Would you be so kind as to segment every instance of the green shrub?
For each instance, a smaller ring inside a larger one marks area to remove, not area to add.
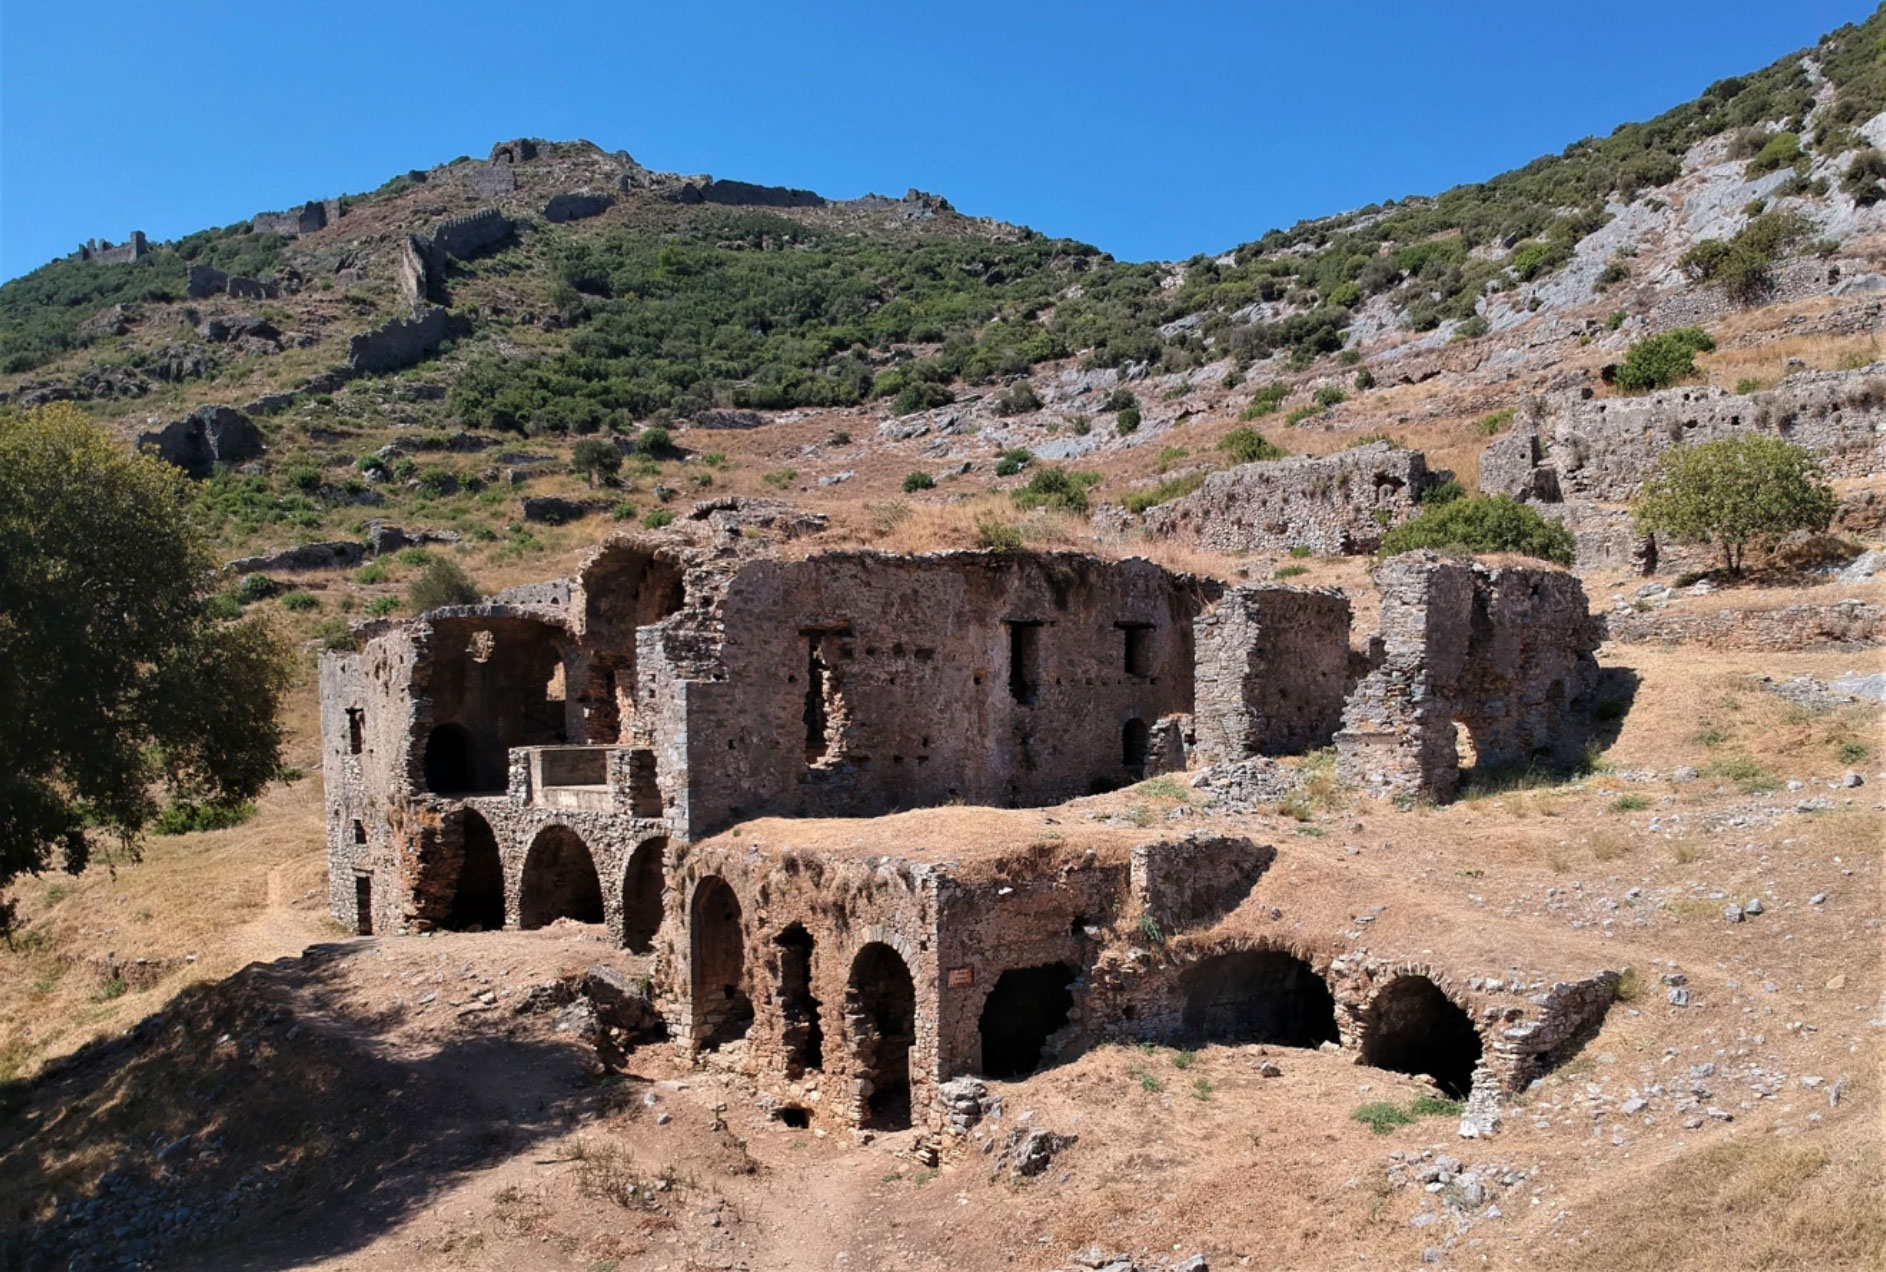
[[[1737,380],[1734,392],[1739,395],[1747,395],[1763,391],[1768,387],[1765,381],[1759,378],[1751,377],[1744,377]]]
[[[1034,458],[1033,453],[1024,448],[1010,448],[999,453],[994,471],[998,477],[1012,476],[1020,472]]]
[[[1840,182],[1842,190],[1860,206],[1869,206],[1886,198],[1886,153],[1870,147],[1855,155],[1841,175]]]
[[[1123,410],[1138,407],[1139,401],[1135,393],[1123,387],[1117,387],[1108,394],[1101,407],[1103,411],[1116,413]]]
[[[1012,501],[1022,510],[1045,509],[1086,515],[1089,510],[1088,491],[1102,480],[1098,473],[1073,472],[1057,467],[1035,469],[1026,485],[1012,492]]]
[[[1467,497],[1467,492],[1457,479],[1450,477],[1445,480],[1432,485],[1423,491],[1420,497],[1420,503],[1425,507],[1438,507]]]
[[[1481,553],[1509,552],[1532,556],[1569,567],[1575,549],[1572,533],[1563,526],[1540,515],[1536,510],[1502,495],[1463,498],[1424,508],[1418,515],[1384,534],[1379,554],[1387,556],[1419,549]]]
[[[1255,429],[1242,428],[1233,430],[1218,441],[1217,448],[1227,453],[1234,463],[1242,464],[1286,458],[1287,453],[1272,443]]]
[[[241,617],[242,601],[236,592],[223,592],[210,597],[204,604],[204,613],[208,618],[218,621],[229,621]]]
[[[1811,452],[1773,436],[1746,434],[1722,440],[1673,447],[1660,454],[1657,468],[1643,487],[1634,508],[1639,528],[1664,534],[1679,542],[1713,543],[1721,549],[1725,565],[1731,574],[1740,574],[1747,545],[1756,544],[1771,549],[1786,535],[1796,531],[1825,531],[1838,506],[1819,461]]]
[[[1798,134],[1783,131],[1770,137],[1747,166],[1746,173],[1751,177],[1775,171],[1791,165],[1803,157]]]
[[[331,651],[350,651],[358,648],[359,643],[346,619],[334,616],[323,621],[317,629],[316,638],[324,649]]]
[[[1475,314],[1459,323],[1452,335],[1453,340],[1460,341],[1478,338],[1487,334],[1490,329],[1489,321],[1483,315]]]
[[[642,524],[645,528],[652,530],[659,529],[672,524],[675,519],[674,512],[665,508],[658,508],[652,510],[643,517]]]
[[[1627,310],[1619,309],[1611,312],[1606,318],[1604,324],[1607,331],[1617,331],[1628,318]]]
[[[1493,437],[1505,430],[1511,423],[1515,416],[1515,410],[1511,408],[1504,408],[1480,419],[1476,424],[1476,430],[1484,436]]]
[[[1706,239],[1687,250],[1678,263],[1693,282],[1717,285],[1737,303],[1752,304],[1764,299],[1773,286],[1773,268],[1776,262],[1797,246],[1809,239],[1814,229],[1813,222],[1796,210],[1777,210],[1752,219],[1731,241]]]
[[[230,803],[198,803],[180,800],[171,803],[161,810],[151,827],[154,834],[168,836],[228,829],[250,820],[255,814],[254,804],[249,801]]]
[[[796,477],[796,470],[788,468],[762,474],[761,479],[767,486],[780,490],[785,489]]]
[[[671,457],[677,452],[668,429],[658,426],[651,426],[642,430],[635,438],[635,449],[639,454],[648,458],[658,460]]]
[[[1117,413],[1116,418],[1116,433],[1122,435],[1131,434],[1137,430],[1141,422],[1141,414],[1138,406],[1128,406]]]
[[[1696,353],[1713,351],[1716,347],[1713,338],[1700,327],[1690,326],[1671,330],[1633,344],[1616,372],[1615,381],[1618,387],[1627,392],[1643,392],[1670,386],[1699,374],[1693,359]]]
[[[1315,405],[1319,408],[1327,410],[1347,400],[1347,396],[1341,388],[1333,385],[1326,385],[1316,390],[1313,399]]]
[[[905,493],[916,493],[921,491],[933,489],[936,484],[932,475],[925,471],[912,471],[903,479],[902,488]]]
[[[408,590],[408,601],[416,613],[424,613],[437,608],[475,604],[482,596],[481,590],[457,562],[447,557],[439,557],[429,561],[420,576],[413,581]]]
[[[1313,405],[1305,405],[1294,409],[1284,418],[1286,426],[1293,427],[1321,413],[1321,408]]]
[[[927,382],[908,383],[897,393],[892,406],[893,413],[899,416],[912,414],[949,404],[954,401],[954,396],[945,385]]]
[[[280,585],[261,573],[253,573],[244,576],[238,585],[236,596],[244,604],[251,603],[268,598],[280,590]]]
[[[986,516],[979,517],[975,524],[977,545],[985,550],[1009,554],[1022,552],[1024,545],[1024,540],[1019,527]]]
[[[1354,380],[1354,386],[1359,391],[1364,391],[1372,389],[1377,386],[1377,381],[1371,370],[1365,367],[1357,371]]]
[[[1397,450],[1406,449],[1402,442],[1383,432],[1373,432],[1356,437],[1345,445],[1344,450],[1352,450],[1375,444],[1384,444],[1393,449]]]
[[[310,592],[303,590],[297,590],[283,595],[279,600],[283,608],[295,612],[304,612],[318,609],[320,605],[319,599]]]
[[[387,617],[396,612],[400,607],[401,603],[398,598],[390,596],[382,596],[375,599],[368,604],[365,611],[368,617],[377,619]]]
[[[1043,404],[1031,382],[1027,380],[1020,380],[996,400],[996,408],[997,414],[1005,417],[1039,411]]]
[[[409,567],[424,567],[430,564],[433,559],[431,552],[424,547],[414,546],[400,550],[395,557],[399,564]]]
[[[1281,382],[1272,382],[1257,391],[1252,400],[1240,413],[1240,420],[1246,421],[1274,413],[1279,410],[1289,394],[1289,386]]]
[[[375,560],[361,567],[354,572],[353,578],[356,583],[365,586],[371,586],[386,582],[390,575],[389,567],[382,560]]]
[[[1307,567],[1299,565],[1286,565],[1278,568],[1274,573],[1274,577],[1278,582],[1301,576],[1308,572]]]
[[[576,474],[586,477],[588,484],[593,488],[599,476],[607,478],[616,474],[621,466],[622,454],[613,442],[594,437],[578,440],[572,450],[571,468]]]

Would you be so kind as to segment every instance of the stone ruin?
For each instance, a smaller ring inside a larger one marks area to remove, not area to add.
[[[1429,472],[1423,453],[1377,441],[1324,457],[1298,457],[1240,465],[1208,476],[1197,491],[1179,500],[1150,508],[1144,517],[1147,528],[1158,537],[1189,536],[1215,552],[1278,551],[1301,547],[1322,555],[1355,555],[1375,551],[1385,530],[1415,516],[1426,489],[1447,479],[1450,474]]]
[[[108,241],[94,239],[82,244],[74,255],[75,259],[105,265],[129,264],[148,254],[152,249],[144,233],[140,231],[134,231],[126,243],[114,245]]]
[[[1463,732],[1473,755],[1471,767],[1490,770],[1567,762],[1577,738],[1569,726],[1577,706],[1595,690],[1598,669],[1594,654],[1604,634],[1576,577],[1557,570],[1531,566],[1491,566],[1447,560],[1430,551],[1393,556],[1374,571],[1382,595],[1380,664],[1361,681],[1343,710],[1343,728],[1336,736],[1338,778],[1375,794],[1443,800],[1453,796],[1460,781]]]
[[[205,479],[213,474],[216,465],[234,463],[260,456],[264,450],[260,431],[244,414],[227,406],[205,405],[195,409],[183,419],[169,424],[160,430],[141,433],[136,441],[139,449],[154,453],[162,460],[182,469],[192,478]]]
[[[1349,652],[1350,603],[1338,593],[1272,586],[1228,589],[1139,559],[1111,562],[1075,553],[825,551],[792,558],[713,516],[663,535],[615,535],[570,580],[361,629],[362,649],[323,655],[320,674],[332,913],[359,933],[602,925],[614,943],[649,960],[650,999],[673,1046],[746,1076],[780,1115],[870,1127],[934,1125],[953,1107],[946,1085],[964,1075],[1015,1077],[1109,1039],[1338,1047],[1365,1063],[1426,1074],[1456,1094],[1509,1090],[1596,1026],[1611,998],[1605,977],[1466,979],[1428,961],[1359,949],[1341,933],[1275,927],[1278,848],[1237,835],[1173,834],[1046,817],[1038,810],[1204,759],[1347,747],[1365,726],[1407,755],[1398,778],[1428,758],[1428,713],[1388,710],[1418,685],[1497,747],[1525,751],[1571,704],[1590,673],[1590,623],[1576,579],[1550,570],[1491,569],[1418,556],[1389,563],[1381,665]],[[1444,786],[1456,761],[1436,755],[1428,786]]]
[[[345,205],[338,199],[309,201],[300,207],[283,212],[269,212],[258,214],[251,221],[252,233],[272,233],[288,237],[299,237],[314,233],[338,221],[345,213]]]

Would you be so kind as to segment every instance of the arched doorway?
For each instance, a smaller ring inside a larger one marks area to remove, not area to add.
[[[1365,1064],[1398,1072],[1430,1075],[1445,1094],[1463,1099],[1471,1090],[1473,1073],[1482,1055],[1482,1041],[1469,1016],[1426,976],[1406,975],[1391,982],[1377,994],[1364,1018],[1360,1054]]]
[[[979,1023],[982,1052],[982,1073],[994,1078],[1018,1078],[1033,1073],[1038,1066],[1047,1037],[1066,1026],[1073,1000],[1070,985],[1078,973],[1066,963],[1003,971],[985,1002]]]
[[[741,908],[735,892],[723,879],[711,875],[697,884],[690,908],[690,958],[695,1039],[702,1050],[712,1050],[745,1036],[753,1016],[751,1001],[744,987],[744,947],[741,926]]]
[[[622,904],[622,938],[624,947],[635,954],[650,953],[663,917],[664,864],[668,842],[666,838],[655,838],[641,844],[632,853],[624,874]]]
[[[520,926],[527,930],[541,928],[563,917],[586,923],[604,922],[604,910],[599,878],[587,846],[574,832],[563,826],[550,826],[539,832],[526,857],[521,882],[519,908]]]
[[[424,772],[427,789],[434,794],[462,793],[476,790],[471,734],[463,725],[445,724],[436,727],[428,734],[424,756]]]
[[[494,832],[484,817],[475,811],[466,810],[461,817],[463,853],[456,887],[445,926],[454,930],[479,929],[489,931],[501,929],[505,922],[505,906],[503,866]]]
[[[823,1068],[823,1036],[819,1013],[821,1004],[811,991],[811,960],[815,945],[814,939],[803,925],[795,922],[787,926],[774,940],[778,964],[777,980],[779,1004],[783,1020],[783,1043],[786,1054],[785,1068],[788,1078],[796,1080],[806,1072]]]
[[[1234,951],[1204,959],[1181,973],[1184,1035],[1192,1043],[1263,1043],[1307,1048],[1338,1039],[1334,999],[1326,983],[1304,960],[1281,950]]]
[[[849,982],[846,1018],[851,1032],[856,1076],[860,1080],[863,1121],[867,1127],[885,1130],[905,1129],[911,1125],[909,1054],[915,1039],[915,995],[913,978],[902,956],[888,944],[873,942],[864,946],[854,960]]]

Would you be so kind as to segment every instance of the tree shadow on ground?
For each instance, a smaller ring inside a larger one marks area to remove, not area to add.
[[[359,1249],[479,1169],[497,1163],[601,1110],[609,1093],[586,1079],[581,1047],[544,1038],[499,1007],[437,1044],[390,1045],[383,1036],[410,1008],[368,1009],[350,1001],[349,965],[375,951],[374,941],[312,947],[304,956],[251,966],[221,982],[196,986],[119,1038],[87,1047],[29,1081],[0,1086],[0,1266],[25,1270],[124,1266],[280,1269]]]

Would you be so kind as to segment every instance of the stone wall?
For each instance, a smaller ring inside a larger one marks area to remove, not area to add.
[[[1140,917],[1152,919],[1162,937],[1173,936],[1186,927],[1206,924],[1237,908],[1276,859],[1276,848],[1241,837],[1217,836],[1196,832],[1179,838],[1135,845],[1130,858],[1130,895]]]
[[[1561,760],[1572,741],[1565,727],[1595,684],[1602,625],[1591,616],[1582,584],[1572,575],[1548,568],[1455,562],[1428,551],[1393,556],[1373,571],[1382,596],[1383,663],[1360,683],[1345,707],[1342,731],[1336,735],[1339,779],[1378,795],[1447,799],[1455,793],[1461,772],[1457,725],[1470,737],[1477,769],[1487,770]]]
[[[1618,612],[1607,619],[1611,639],[1624,644],[1694,644],[1713,649],[1780,651],[1824,649],[1859,650],[1886,643],[1886,629],[1881,628],[1879,607],[1852,597],[1830,604],[1800,604],[1763,611],[1728,607],[1704,612],[1688,609],[1653,610],[1645,613]]]
[[[1154,722],[1192,706],[1192,621],[1216,588],[1139,560],[1111,563],[1076,554],[951,553],[911,558],[850,551],[797,561],[756,560],[728,581],[721,596],[654,635],[660,660],[674,665],[675,720],[685,720],[685,751],[671,757],[688,769],[690,834],[763,813],[855,816],[951,802],[1039,806],[1143,777]],[[706,674],[685,668],[712,650]]]
[[[1798,373],[1769,391],[1740,396],[1712,386],[1676,388],[1636,397],[1608,398],[1568,404],[1549,422],[1545,457],[1566,497],[1619,502],[1630,500],[1654,469],[1658,455],[1670,447],[1752,433],[1778,436],[1817,453],[1831,477],[1856,477],[1886,471],[1886,363],[1856,371]],[[1483,466],[1482,488],[1489,488]]]
[[[719,181],[708,179],[684,182],[668,195],[671,201],[687,204],[709,203],[729,206],[822,207],[827,201],[812,191],[755,184],[737,181]]]
[[[468,260],[504,240],[513,230],[513,224],[495,208],[485,208],[476,213],[445,221],[434,230],[430,240],[434,250],[462,260]]]
[[[203,479],[212,475],[217,464],[233,463],[259,456],[263,450],[261,433],[245,415],[227,406],[207,405],[194,410],[182,420],[169,424],[159,431],[140,434],[138,444],[140,449],[152,451],[161,459],[182,469],[193,478]]]
[[[1183,499],[1149,509],[1145,522],[1156,536],[1193,536],[1204,548],[1226,552],[1283,550],[1299,546],[1328,556],[1372,553],[1386,529],[1416,515],[1422,493],[1440,477],[1429,473],[1422,453],[1373,443],[1325,457],[1301,457],[1242,465],[1208,476],[1200,489]]]
[[[135,230],[127,242],[114,245],[108,241],[90,240],[81,246],[77,254],[78,259],[104,265],[130,264],[148,254],[152,249],[144,233]]]
[[[1208,765],[1256,755],[1298,754],[1329,744],[1341,723],[1343,701],[1348,685],[1351,604],[1339,590],[1304,590],[1274,584],[1232,588],[1195,622],[1194,730],[1197,759]]]
[[[352,337],[349,342],[347,364],[349,371],[360,374],[383,374],[414,365],[435,355],[449,333],[449,313],[443,307],[425,305],[411,318],[395,318],[379,327]]]
[[[608,210],[614,203],[613,197],[607,194],[585,192],[560,193],[549,199],[544,208],[544,218],[551,223],[561,223],[594,217]]]
[[[338,212],[338,203],[331,205],[326,201],[314,200],[290,211],[262,213],[252,218],[251,227],[255,233],[273,233],[289,237],[296,237],[316,232],[330,224],[330,211]]]

